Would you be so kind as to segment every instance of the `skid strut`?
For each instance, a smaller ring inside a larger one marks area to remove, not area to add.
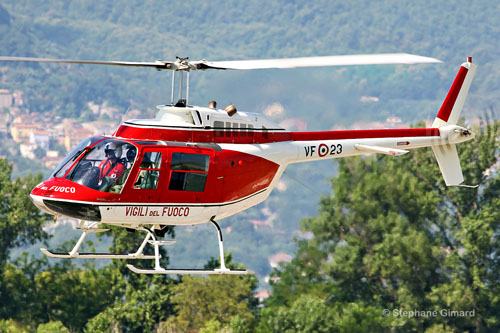
[[[59,253],[53,252],[45,248],[41,248],[41,251],[46,255],[53,258],[72,258],[95,259],[155,259],[157,256],[149,255],[144,255],[143,252],[145,246],[151,237],[151,233],[148,232],[144,240],[141,245],[135,253],[122,254],[100,253],[79,253],[78,251],[88,233],[102,232],[109,231],[109,229],[105,229],[95,228],[98,222],[92,222],[89,226],[84,228],[82,223],[80,224],[80,228],[83,232],[79,239],[73,248],[69,253]]]
[[[213,270],[197,269],[165,269],[161,267],[160,263],[159,246],[162,245],[169,244],[168,241],[161,241],[157,240],[154,234],[151,230],[144,228],[153,240],[149,241],[154,247],[155,251],[155,265],[154,269],[140,269],[130,264],[126,266],[132,271],[139,274],[236,274],[248,274],[248,270],[233,270],[229,269],[225,266],[223,245],[222,232],[218,224],[212,218],[210,221],[216,228],[218,233],[219,251],[220,261],[221,267]]]

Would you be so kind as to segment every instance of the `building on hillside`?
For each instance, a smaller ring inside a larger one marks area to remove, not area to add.
[[[49,157],[60,158],[59,156],[59,154],[60,156],[59,151],[55,150],[47,150],[46,156]]]
[[[29,142],[38,146],[44,149],[44,150],[48,150],[50,147],[50,135],[48,131],[42,131],[38,130],[30,133]]]
[[[62,157],[56,156],[46,156],[41,159],[42,163],[48,168],[52,170],[56,170],[55,169],[59,164],[62,160]]]
[[[14,141],[19,142],[28,142],[32,133],[42,130],[41,126],[37,124],[29,124],[17,123],[11,126],[11,134]]]
[[[291,262],[292,258],[292,256],[288,254],[284,253],[278,253],[268,258],[269,263],[272,268],[277,268],[280,262]]]
[[[253,295],[253,296],[259,300],[259,303],[263,303],[265,300],[271,296],[270,292],[266,290],[264,290],[259,292],[258,292]]]
[[[113,134],[116,130],[117,126],[113,121],[113,123],[100,121],[91,121],[93,122],[88,122],[80,124],[84,127],[84,128],[92,132],[93,135],[109,135]]]
[[[0,137],[8,137],[10,133],[10,124],[12,120],[12,116],[7,112],[0,112]]]
[[[20,152],[22,157],[30,159],[36,159],[35,152],[34,154],[36,147],[37,149],[37,145],[29,143],[22,143],[20,146]]]
[[[64,145],[67,151],[70,151],[85,139],[90,137],[94,134],[92,132],[86,129],[82,128],[75,128],[71,131],[66,131],[65,142],[64,140]]]
[[[14,103],[14,98],[10,91],[5,89],[0,89],[0,108],[7,107],[7,108],[12,106]]]
[[[23,92],[17,90],[13,92],[14,104],[16,106],[23,106],[24,104],[23,96]]]

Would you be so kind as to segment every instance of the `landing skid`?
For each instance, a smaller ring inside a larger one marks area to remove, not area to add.
[[[222,232],[218,224],[214,221],[214,217],[210,221],[216,228],[218,233],[219,241],[219,251],[221,267],[218,269],[211,270],[195,269],[165,269],[161,267],[160,262],[159,245],[164,245],[162,241],[158,241],[152,232],[146,229],[147,233],[154,239],[148,242],[154,246],[155,252],[155,267],[152,269],[142,269],[138,268],[133,265],[129,264],[127,266],[131,271],[140,274],[198,274],[202,275],[209,274],[235,274],[233,275],[249,274],[248,270],[233,270],[229,269],[225,266],[223,246]]]
[[[123,254],[101,253],[79,253],[78,251],[82,244],[85,238],[88,233],[102,232],[109,231],[108,229],[93,228],[97,223],[93,221],[88,228],[83,228],[83,223],[81,223],[80,228],[83,232],[79,239],[72,250],[67,253],[61,253],[53,252],[47,249],[43,248],[40,249],[44,254],[50,257],[55,258],[71,258],[94,259],[149,259],[151,260],[157,257],[154,255],[144,255],[143,252],[145,246],[149,240],[152,234],[147,230],[148,232],[143,242],[139,248],[135,253]],[[171,243],[175,241],[173,241],[166,241]]]
[[[211,275],[220,274],[233,274],[235,275],[248,274],[248,270],[223,270],[217,269],[213,270],[193,269],[162,269],[164,268],[156,269],[140,269],[130,264],[126,265],[132,272],[140,274],[177,274],[184,275],[188,274],[199,275],[213,274]]]
[[[54,258],[70,258],[93,259],[155,259],[154,255],[147,255],[141,254],[137,255],[136,253],[124,254],[99,253],[77,253],[73,255],[70,253],[53,252],[45,248],[41,248],[42,253],[43,253],[49,257]]]
[[[153,231],[146,228],[141,229],[147,232],[147,235],[139,248],[135,253],[123,254],[101,253],[79,253],[78,251],[88,233],[97,232],[104,232],[110,230],[95,228],[97,222],[91,223],[89,227],[83,229],[83,221],[79,227],[83,232],[73,249],[67,253],[61,253],[53,252],[45,248],[41,248],[42,253],[53,258],[66,258],[70,259],[74,258],[91,259],[155,259],[155,267],[152,269],[141,269],[129,264],[127,266],[132,272],[140,274],[198,274],[202,275],[209,274],[249,274],[247,270],[228,269],[225,265],[223,246],[222,232],[219,226],[212,217],[210,221],[217,229],[219,241],[220,268],[212,270],[198,269],[165,269],[160,266],[160,261],[161,256],[159,250],[159,245],[167,245],[175,243],[175,241],[163,240],[157,240]],[[144,255],[143,251],[148,242],[154,246],[155,255]]]

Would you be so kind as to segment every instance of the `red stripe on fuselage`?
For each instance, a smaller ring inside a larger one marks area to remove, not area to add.
[[[438,113],[437,117],[446,122],[447,122],[460,91],[467,74],[468,69],[464,67],[460,67],[460,69],[446,97]]]
[[[376,138],[412,137],[439,136],[440,132],[438,128],[417,128],[413,129],[387,129],[365,130],[328,131],[320,132],[292,132],[292,141],[306,141],[329,140],[361,139]]]
[[[115,135],[118,137],[141,140],[157,140],[183,142],[204,142],[244,144],[267,143],[275,142],[294,141],[334,140],[351,139],[377,138],[400,137],[413,137],[436,136],[440,135],[438,128],[395,129],[356,130],[336,131],[308,132],[270,132],[255,131],[251,132],[231,131],[224,131],[224,136],[216,135],[214,130],[199,130],[145,127],[137,127],[125,125],[121,125]]]

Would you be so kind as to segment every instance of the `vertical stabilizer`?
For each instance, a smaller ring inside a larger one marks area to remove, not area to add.
[[[469,57],[466,63],[462,64],[452,85],[434,121],[432,125],[433,128],[440,128],[449,125],[456,125],[461,113],[477,66],[471,63],[473,58]],[[444,179],[447,186],[456,186],[462,183],[464,179],[455,143],[448,143],[450,144],[438,145],[432,147],[434,154],[436,158]]]
[[[471,63],[472,60],[470,56],[467,62],[462,64],[456,77],[431,127],[436,128],[447,125],[456,125],[460,116],[467,95],[474,75],[477,67],[477,65]]]
[[[460,163],[458,155],[455,144],[448,144],[446,145],[433,146],[432,149],[434,153],[441,171],[444,179],[447,186],[455,186],[461,184],[464,180]]]

